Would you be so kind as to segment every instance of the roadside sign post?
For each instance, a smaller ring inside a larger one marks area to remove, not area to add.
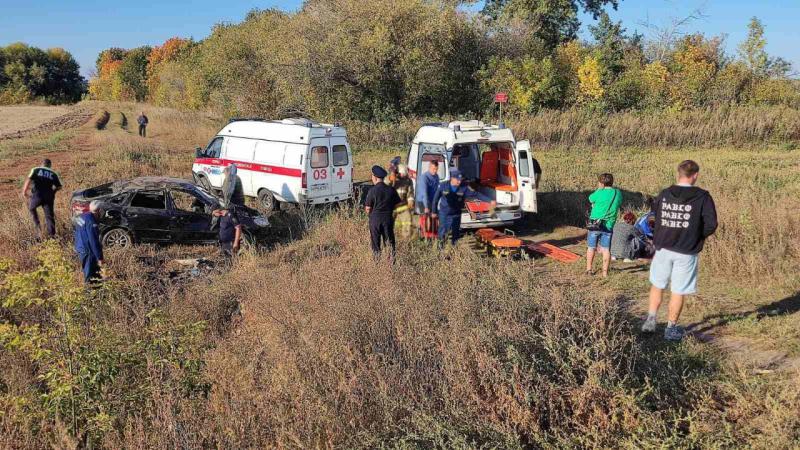
[[[503,104],[508,102],[508,94],[505,92],[498,92],[495,96],[494,101],[500,105],[500,125],[504,124],[503,119]]]

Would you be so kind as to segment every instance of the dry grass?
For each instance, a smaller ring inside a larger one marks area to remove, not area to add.
[[[439,252],[419,242],[402,242],[396,266],[373,262],[366,238],[366,220],[360,212],[347,208],[313,217],[314,228],[299,240],[245,256],[235,265],[188,281],[165,278],[170,259],[216,253],[211,248],[140,247],[107,255],[116,280],[110,289],[93,294],[88,306],[75,315],[81,330],[79,397],[80,431],[74,439],[63,416],[53,413],[42,399],[47,390],[37,379],[43,370],[17,351],[0,350],[0,397],[5,413],[0,415],[0,445],[11,448],[92,446],[114,448],[250,448],[254,447],[427,448],[588,448],[723,447],[790,448],[798,446],[799,381],[794,374],[754,377],[751,372],[725,363],[714,348],[690,339],[679,346],[665,346],[660,339],[641,339],[630,311],[643,281],[632,276],[601,283],[580,276],[577,268],[482,258],[465,245]],[[720,295],[744,289],[768,294],[752,303],[761,305],[780,292],[795,290],[798,222],[792,217],[800,187],[796,169],[797,151],[773,147],[756,151],[725,148],[686,151],[649,149],[587,151],[548,149],[537,155],[545,168],[543,220],[550,226],[580,222],[594,173],[611,169],[625,190],[652,193],[670,182],[672,166],[689,154],[703,166],[703,184],[715,194],[723,225],[704,256],[701,283]],[[142,139],[114,124],[90,136],[97,153],[71,170],[70,182],[80,187],[147,173],[189,176],[193,145],[206,143],[220,123],[216,118],[147,107],[152,138]],[[0,249],[24,270],[34,269],[37,250],[26,215],[21,212],[0,217]],[[0,308],[2,320],[53,327],[43,309]],[[393,151],[360,151],[360,164],[383,163]],[[135,105],[104,105],[133,119],[140,113]],[[61,215],[59,235],[69,236],[69,220]]]

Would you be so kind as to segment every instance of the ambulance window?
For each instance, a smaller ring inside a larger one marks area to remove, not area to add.
[[[421,169],[420,173],[427,173],[431,161],[438,161],[438,176],[440,180],[444,180],[445,176],[445,169],[444,156],[440,154],[423,154],[421,162]]]
[[[328,148],[324,146],[320,146],[316,147],[313,147],[311,151],[311,158],[310,162],[311,168],[321,168],[328,167],[329,163],[328,158]]]
[[[525,177],[530,177],[530,171],[528,159],[528,152],[523,150],[518,152],[519,156],[519,170],[520,176]]]
[[[344,145],[335,145],[332,152],[333,162],[334,166],[344,166],[348,164],[349,160],[347,151],[347,147]]]
[[[165,196],[163,192],[137,192],[132,199],[130,206],[135,207],[153,209],[158,209],[162,210],[166,208]]]
[[[261,163],[281,165],[284,164],[284,155],[287,144],[265,141],[258,141],[256,145],[254,161]]]
[[[226,147],[226,159],[229,159],[241,161],[252,161],[255,147],[255,141],[248,139],[238,139],[234,138],[229,141]]]
[[[223,137],[217,137],[209,143],[205,153],[207,157],[214,158],[219,158],[221,151],[223,141]]]

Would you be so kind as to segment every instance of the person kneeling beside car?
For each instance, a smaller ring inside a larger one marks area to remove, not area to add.
[[[214,216],[219,218],[219,240],[222,251],[227,257],[231,257],[237,254],[239,250],[242,234],[242,229],[236,209],[233,205],[225,209],[215,210],[213,213]]]

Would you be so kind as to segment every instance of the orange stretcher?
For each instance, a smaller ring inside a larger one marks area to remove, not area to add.
[[[419,227],[420,237],[423,239],[433,239],[437,238],[438,232],[438,218],[434,218],[429,214],[421,214],[419,220]]]
[[[469,201],[464,204],[467,210],[473,220],[479,220],[491,217],[490,216],[491,205],[489,202],[481,201]]]
[[[552,244],[545,242],[539,243],[529,243],[524,246],[529,251],[549,257],[565,263],[571,263],[580,259],[580,256],[572,252],[560,248]]]

